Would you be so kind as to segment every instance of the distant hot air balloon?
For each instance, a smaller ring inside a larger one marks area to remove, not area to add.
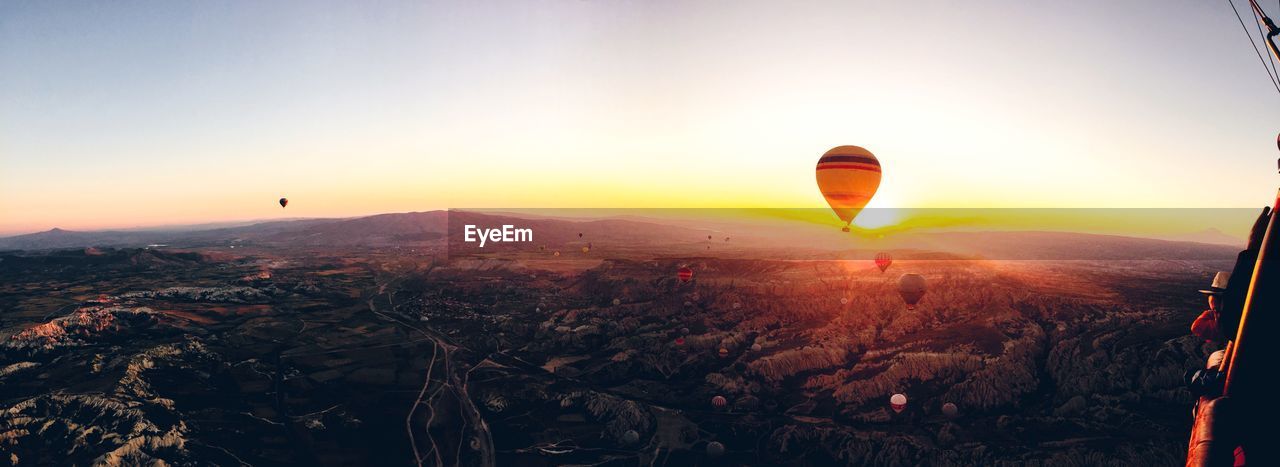
[[[722,396],[718,395],[712,398],[712,405],[716,408],[722,408],[726,407],[728,403],[726,398]]]
[[[948,402],[943,404],[942,409],[942,413],[946,416],[950,418],[955,418],[958,414],[958,408],[955,403]]]
[[[690,334],[690,329],[686,327],[682,327],[680,330],[680,332],[682,335],[686,335]]]
[[[707,238],[708,241],[712,240],[712,235],[708,235]]]
[[[579,238],[582,238],[583,237],[583,233],[580,232],[577,234]]]
[[[588,253],[590,250],[590,248],[586,246],[585,246],[581,248],[582,253]]]
[[[714,458],[719,457],[725,453],[725,446],[719,442],[713,441],[707,444],[706,451],[708,456]]]
[[[684,345],[686,341],[684,337],[677,337],[675,340],[675,344],[678,345]]]
[[[907,403],[907,399],[905,395],[900,393],[892,395],[890,399],[890,404],[895,413],[901,413],[905,408]]]
[[[846,224],[843,230],[848,231],[849,226],[870,200],[877,190],[881,180],[881,167],[879,161],[869,150],[856,146],[840,146],[827,151],[820,159],[816,167],[816,178],[819,189],[834,212]]]
[[[616,298],[612,300],[612,304],[616,306],[621,304],[621,300]]]
[[[622,437],[622,442],[629,445],[638,442],[640,437],[638,432],[634,430],[627,430]]]
[[[762,350],[762,345],[758,343],[751,345],[751,350],[755,352],[758,352]]]
[[[553,256],[558,257],[560,256],[560,252],[559,251],[555,251],[553,254]]]
[[[678,269],[678,277],[680,281],[685,283],[689,282],[692,278],[693,274],[693,270],[686,266],[684,266]]]
[[[876,266],[880,269],[882,273],[886,271],[888,267],[892,264],[893,260],[890,254],[886,252],[881,252],[876,255],[874,260]]]
[[[899,280],[899,293],[909,310],[913,310],[915,306],[923,297],[927,291],[927,285],[924,277],[918,274],[909,273],[901,276]]]
[[[730,352],[727,348],[722,348],[718,349],[718,354],[721,358],[725,358],[729,356]]]
[[[287,198],[281,198],[279,199],[279,203],[282,208],[285,208],[289,202]]]

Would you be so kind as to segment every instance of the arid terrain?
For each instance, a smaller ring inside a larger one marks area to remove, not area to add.
[[[1229,269],[1233,249],[1178,243],[1186,258],[1014,260],[996,259],[920,259],[904,252],[884,274],[866,259],[766,259],[697,247],[659,253],[595,238],[587,252],[566,232],[561,256],[545,250],[509,255],[466,255],[440,241],[446,230],[380,220],[367,231],[305,220],[308,241],[287,243],[288,229],[259,234],[201,234],[185,245],[27,248],[0,253],[0,462],[20,464],[336,465],[1179,465],[1190,424],[1191,395],[1182,386],[1183,371],[1202,365],[1208,349],[1186,332],[1203,303],[1197,292],[1217,270]],[[924,275],[930,288],[918,307],[908,310],[897,293],[897,277],[908,272]],[[894,392],[908,396],[907,409],[895,414],[887,401]],[[331,240],[369,234],[379,232],[368,244]],[[1165,244],[1128,239],[1123,249],[1139,243],[1159,252]],[[676,278],[682,265],[695,271],[688,283]],[[941,408],[948,402],[959,410],[949,417]]]

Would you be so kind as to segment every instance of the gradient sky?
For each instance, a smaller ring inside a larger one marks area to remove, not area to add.
[[[0,2],[0,233],[162,225],[284,217],[342,216],[455,207],[823,207],[812,173],[817,156],[834,145],[859,144],[878,154],[885,168],[885,179],[873,206],[1046,207],[1250,207],[1268,204],[1274,195],[1278,98],[1225,1],[940,2],[554,1],[414,2]],[[274,202],[282,195],[292,200],[284,212]]]

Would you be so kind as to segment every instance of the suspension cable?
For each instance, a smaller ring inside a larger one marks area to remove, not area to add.
[[[1261,10],[1259,5],[1255,2],[1251,2],[1251,13],[1253,13],[1255,26],[1259,37],[1264,41],[1268,41],[1266,33],[1262,30],[1262,25],[1266,16]],[[1278,82],[1280,82],[1280,69],[1277,69],[1273,53],[1267,53],[1267,58],[1270,63],[1270,75]]]
[[[1245,33],[1250,42],[1251,46],[1254,50],[1257,57],[1267,73],[1271,83],[1278,93],[1280,93],[1280,83],[1277,82],[1277,78],[1272,73],[1256,44],[1251,33],[1248,30],[1234,4],[1233,0],[1227,0],[1240,25]]]

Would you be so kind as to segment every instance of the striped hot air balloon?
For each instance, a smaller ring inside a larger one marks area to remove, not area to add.
[[[718,395],[712,398],[712,405],[716,408],[722,408],[726,407],[728,403],[726,398],[722,396]]]
[[[870,151],[858,146],[839,146],[828,151],[821,157],[816,166],[816,178],[819,189],[834,212],[845,224],[844,230],[848,232],[849,226],[874,195],[880,183],[882,174],[880,162]]]
[[[678,277],[681,282],[689,282],[692,278],[693,274],[693,270],[686,266],[679,268],[678,273]]]
[[[904,394],[898,393],[892,395],[890,399],[890,404],[893,411],[897,413],[901,413],[906,407],[907,402],[907,398]]]
[[[876,266],[880,269],[882,273],[886,271],[888,267],[892,264],[893,260],[890,254],[886,252],[881,252],[876,255],[874,260]]]

